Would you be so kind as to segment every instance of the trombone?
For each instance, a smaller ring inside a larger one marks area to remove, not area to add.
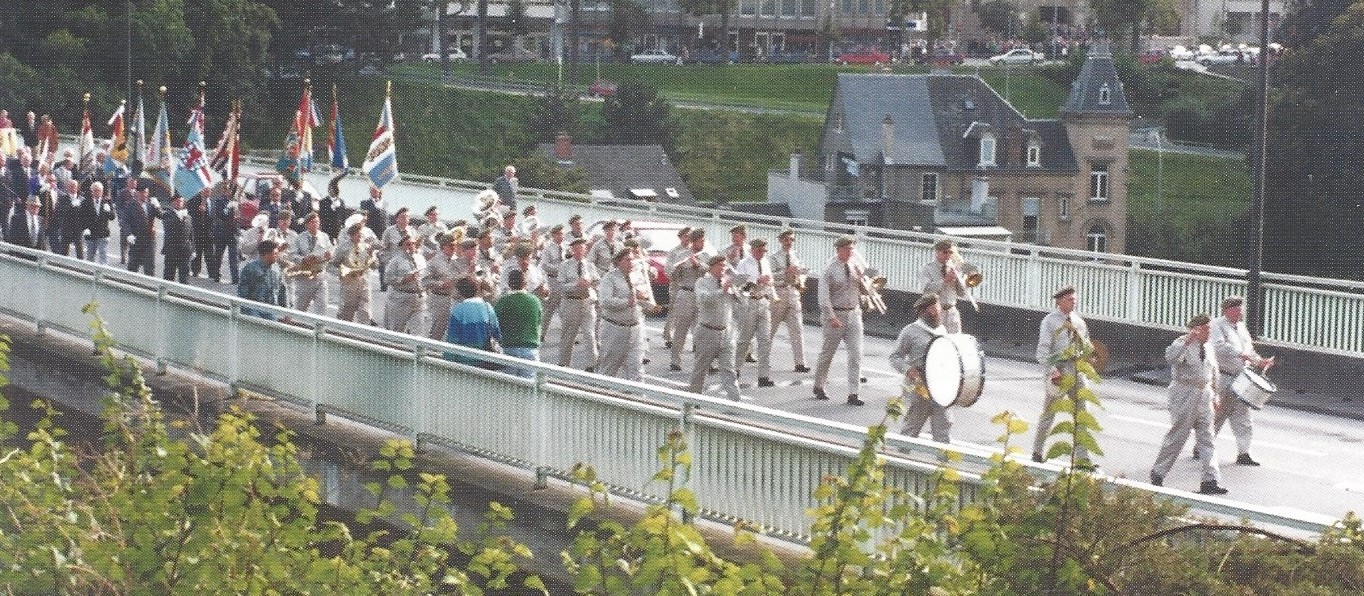
[[[964,287],[966,295],[976,312],[980,311],[979,305],[972,290],[983,282],[983,273],[979,267],[973,264],[966,262],[958,251],[957,247],[953,244],[952,253],[947,262],[946,266],[956,272],[957,279]]]
[[[855,261],[855,266],[859,275],[854,281],[858,286],[864,308],[884,314],[888,311],[887,306],[882,295],[882,291],[887,283],[887,277],[881,274],[877,269],[867,268],[867,264],[860,253],[854,252],[851,262]]]

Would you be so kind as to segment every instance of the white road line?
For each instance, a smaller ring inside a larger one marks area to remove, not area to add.
[[[680,387],[685,387],[689,385],[689,383],[674,380],[663,377],[660,377],[652,375],[645,375],[644,379],[652,381]]]
[[[1328,453],[1293,446],[1260,440],[1256,440],[1254,444],[1259,447],[1263,447],[1282,450],[1303,455],[1319,457],[1325,457]],[[1126,421],[1149,426],[1168,429],[1169,425],[1168,422],[1153,421],[1147,419],[1116,414],[1111,414],[1106,417],[1113,419]]]

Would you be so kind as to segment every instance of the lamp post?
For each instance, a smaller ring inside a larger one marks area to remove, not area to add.
[[[1248,329],[1253,337],[1259,338],[1263,333],[1265,308],[1262,275],[1265,193],[1266,175],[1267,121],[1269,24],[1269,0],[1262,0],[1260,36],[1261,57],[1258,78],[1254,129],[1255,133],[1252,166],[1253,199],[1250,216],[1251,222],[1250,239],[1250,260],[1247,279],[1247,307],[1246,320]]]

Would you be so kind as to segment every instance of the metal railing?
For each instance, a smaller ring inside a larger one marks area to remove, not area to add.
[[[90,322],[81,307],[93,301],[121,350],[241,388],[257,389],[306,408],[320,416],[339,414],[431,444],[440,444],[551,476],[565,476],[578,462],[594,466],[600,479],[621,492],[649,502],[663,499],[665,487],[649,481],[659,466],[656,451],[668,432],[679,427],[688,434],[694,463],[688,484],[704,507],[703,516],[730,524],[745,519],[773,534],[797,540],[808,538],[813,491],[824,476],[841,473],[859,450],[866,428],[503,356],[334,319],[245,301],[236,297],[48,253],[0,244],[0,311],[33,322],[41,333],[49,328],[84,337]],[[961,455],[961,502],[974,500],[980,471],[991,465],[991,449],[952,446],[891,434],[886,446],[906,455],[888,456],[886,482],[897,488],[924,496],[949,450]],[[1204,512],[1319,533],[1334,521],[1322,515],[1287,512],[1113,479],[1115,484],[1156,491]],[[534,380],[454,363],[442,357],[454,353],[535,371]],[[1055,476],[1057,466],[1022,462],[1041,477]],[[248,309],[268,312],[286,323],[244,314]]]

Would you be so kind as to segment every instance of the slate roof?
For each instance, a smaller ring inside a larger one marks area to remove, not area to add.
[[[1091,48],[1078,76],[1072,84],[1070,95],[1061,110],[1063,114],[1110,114],[1120,116],[1131,116],[1133,112],[1126,101],[1122,83],[1118,77],[1109,45],[1105,43],[1096,43]],[[1108,103],[1103,103],[1105,85],[1108,89]]]
[[[631,198],[630,189],[650,188],[656,192],[660,201],[694,205],[697,201],[661,145],[586,145],[574,144],[572,148],[572,165],[560,165],[560,167],[576,167],[583,170],[590,190],[610,190],[617,199]],[[552,163],[556,161],[554,143],[539,144],[539,149]],[[675,188],[680,197],[676,201],[665,196],[665,188]]]

